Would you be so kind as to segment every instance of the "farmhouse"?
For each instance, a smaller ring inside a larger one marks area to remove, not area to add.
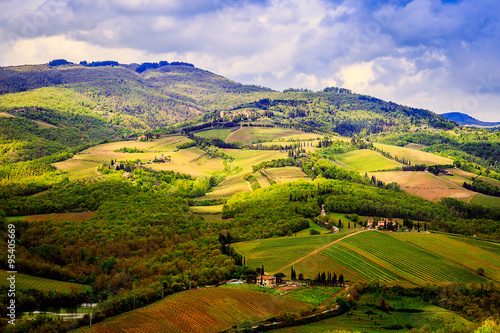
[[[265,275],[261,276],[258,276],[256,281],[258,285],[265,286],[275,286],[276,284],[276,277],[269,276]]]
[[[392,230],[395,228],[399,228],[399,226],[391,220],[386,218],[383,219],[379,221],[370,220],[370,218],[367,222],[367,226],[368,228],[379,229],[383,229]]]

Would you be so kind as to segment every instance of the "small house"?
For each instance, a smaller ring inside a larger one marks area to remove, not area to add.
[[[276,284],[276,277],[264,275],[262,276],[258,276],[256,281],[258,285],[265,286],[275,286]]]

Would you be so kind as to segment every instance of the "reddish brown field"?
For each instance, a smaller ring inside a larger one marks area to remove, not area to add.
[[[48,214],[44,214],[27,216],[25,220],[30,221],[61,221],[78,222],[82,222],[89,219],[93,216],[93,212],[81,212],[79,213],[66,213]]]

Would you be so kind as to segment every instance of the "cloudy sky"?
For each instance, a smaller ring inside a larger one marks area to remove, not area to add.
[[[291,87],[318,90],[328,86],[346,87],[354,91],[411,106],[426,108],[439,113],[454,111],[465,112],[481,120],[500,121],[500,3],[496,0],[415,0],[411,1],[391,0],[172,0],[0,0],[0,66],[46,63],[53,59],[65,58],[70,61],[115,60],[124,63],[166,60],[191,62],[197,67],[211,71],[239,82],[257,84],[280,90]]]

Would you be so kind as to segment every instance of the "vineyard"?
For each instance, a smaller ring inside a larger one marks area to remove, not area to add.
[[[245,321],[256,322],[265,320],[285,312],[296,312],[311,306],[307,303],[289,298],[284,298],[241,286],[239,287],[228,287],[208,288],[177,293],[146,307],[121,315],[114,317],[92,326],[79,329],[75,332],[168,332],[218,332],[228,329]]]
[[[423,285],[430,283],[462,282],[469,283],[473,281],[478,283],[485,282],[490,278],[498,281],[500,277],[500,245],[478,241],[424,233],[391,233],[368,231],[341,239],[347,233],[324,235],[280,238],[238,243],[233,246],[238,252],[246,257],[247,264],[254,267],[265,266],[267,271],[275,273],[280,272],[288,274],[291,263],[298,273],[303,273],[306,278],[313,278],[319,273],[326,271],[342,273],[348,281],[369,281],[376,279],[388,284]],[[483,268],[486,277],[476,274],[477,268]],[[330,245],[334,240],[340,241]]]
[[[24,220],[31,221],[51,221],[58,222],[62,221],[73,222],[82,222],[91,218],[93,214],[92,212],[81,212],[77,213],[59,213],[35,215],[27,216]]]
[[[469,240],[465,238],[451,237],[435,234],[426,234],[424,233],[413,235],[406,233],[397,233],[392,236],[398,239],[424,248],[428,251],[468,268],[472,271],[476,271],[479,268],[483,268],[487,277],[500,282],[500,245],[494,243],[490,243],[474,240]]]
[[[255,268],[265,264],[265,270],[271,272],[276,273],[281,272],[281,269],[298,259],[327,244],[339,239],[348,233],[340,233],[338,234],[331,234],[297,237],[291,237],[271,239],[260,240],[238,243],[233,246],[237,252],[245,256],[247,265]],[[307,276],[309,276],[306,271],[302,272]],[[282,272],[288,274],[290,271]]]
[[[16,290],[27,290],[32,289],[40,291],[49,292],[59,292],[62,294],[74,294],[90,292],[93,291],[91,287],[87,285],[65,282],[54,280],[37,277],[24,274],[16,273]],[[7,287],[8,283],[7,277],[11,276],[4,270],[0,270],[0,280],[1,286]]]
[[[407,242],[402,241],[390,236],[386,233],[376,232],[370,232],[357,235],[353,237],[343,240],[341,244],[366,257],[367,259],[384,266],[401,276],[405,279],[419,285],[430,283],[455,282],[459,281],[468,283],[473,281],[480,282],[486,282],[486,279],[462,267],[458,264]]]
[[[239,175],[230,176],[220,184],[214,188],[204,196],[198,200],[214,200],[228,198],[237,193],[245,192],[249,192],[250,188],[248,182],[241,178],[241,174],[237,174]]]

